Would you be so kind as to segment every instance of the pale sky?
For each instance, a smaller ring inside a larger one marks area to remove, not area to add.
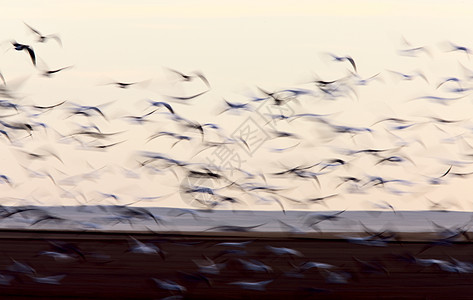
[[[188,118],[206,122],[217,122],[228,125],[225,129],[230,135],[248,116],[217,115],[223,98],[236,102],[244,102],[255,93],[255,87],[276,90],[303,85],[315,79],[334,80],[347,75],[347,64],[333,62],[326,53],[330,52],[341,56],[350,55],[356,62],[359,74],[363,79],[379,73],[384,82],[373,81],[369,88],[359,87],[358,100],[296,104],[290,104],[296,113],[313,112],[338,113],[337,120],[360,126],[368,126],[382,118],[433,115],[453,119],[469,118],[471,101],[453,105],[428,105],[421,101],[396,103],[433,93],[439,80],[448,76],[460,76],[460,63],[473,69],[473,63],[464,53],[443,51],[446,41],[472,48],[470,33],[473,23],[473,3],[469,1],[416,1],[70,1],[0,1],[2,12],[0,23],[0,70],[8,83],[21,82],[21,104],[51,105],[64,100],[89,105],[111,104],[107,107],[112,117],[119,119],[123,115],[144,113],[146,98],[164,102],[163,94],[199,92],[203,87],[197,84],[184,87],[169,83],[169,74],[165,68],[171,68],[186,73],[197,70],[205,74],[212,87],[210,92],[191,105],[175,104],[175,108]],[[107,163],[117,168],[133,166],[130,152],[144,150],[174,153],[184,158],[190,147],[180,145],[175,147],[138,144],[139,137],[145,138],[157,129],[145,127],[129,129],[126,123],[97,121],[104,131],[127,130],[125,138],[138,141],[109,152],[69,152],[66,146],[57,145],[53,135],[48,135],[56,150],[71,161],[64,166],[55,162],[33,163],[32,167],[51,172],[63,177],[88,171],[90,165],[100,167]],[[429,194],[427,185],[409,189],[411,201],[399,201],[399,197],[377,190],[368,195],[345,194],[331,201],[328,207],[317,205],[317,209],[364,209],[380,199],[388,199],[398,209],[426,209],[424,196],[439,202],[451,197],[456,201],[471,189],[462,182],[455,181],[446,187],[437,187],[434,195]],[[156,175],[116,186],[122,179],[115,177],[114,169],[92,184],[64,188],[70,192],[83,193],[93,203],[98,197],[93,189],[101,189],[105,193],[123,193],[124,203],[140,197],[172,193],[177,185],[172,175]],[[287,165],[337,157],[333,149],[343,147],[346,142],[335,140],[323,145],[315,138],[300,150],[281,159],[262,150],[246,158],[248,166],[258,166],[269,173],[279,170],[275,160]],[[429,159],[455,150],[452,145],[440,146],[432,142],[427,151],[414,147],[405,151],[421,161],[416,170],[396,169],[383,170],[382,174],[420,180],[411,174],[441,174],[445,167],[431,164]],[[53,185],[46,189],[34,180],[27,181],[22,167],[10,166],[4,173],[21,182],[21,192],[6,189],[5,193],[13,197],[29,197],[32,193],[44,203],[67,203]],[[37,55],[39,70],[73,66],[51,78],[40,77],[26,55],[12,49],[10,40],[32,45]],[[298,198],[323,196],[334,192],[335,182],[323,182],[322,190],[314,191],[312,183],[307,183],[288,194]],[[430,83],[425,85],[421,80],[399,83],[388,70],[410,73],[421,69]],[[34,43],[35,37],[23,23],[24,22],[45,34],[59,34],[63,47],[52,41],[42,44]],[[399,49],[428,46],[432,56],[407,57],[398,55]],[[355,141],[366,147],[381,147],[390,143],[388,137],[360,137]],[[119,89],[106,84],[114,81],[131,82],[149,80],[144,88]],[[310,131],[318,129],[314,123],[294,122],[311,139]],[[22,146],[32,150],[46,143],[38,137],[33,141],[24,141]],[[181,200],[164,200],[157,205],[185,205]],[[51,113],[44,118],[55,125],[59,117]],[[445,136],[464,133],[461,128],[451,128]],[[5,160],[17,157],[11,145],[4,145],[4,150],[14,153]],[[357,166],[359,175],[376,172]],[[278,147],[278,142],[268,141],[264,148]],[[462,202],[460,209],[472,210],[471,204]],[[254,209],[277,209],[277,206],[258,206]],[[51,126],[65,135],[68,128]],[[281,125],[280,130],[290,130],[291,126]],[[283,142],[282,147],[290,146],[292,142]],[[163,130],[170,130],[166,124],[161,124]],[[423,134],[415,131],[412,138]],[[311,151],[318,151],[314,159]],[[403,45],[403,39],[412,45]]]

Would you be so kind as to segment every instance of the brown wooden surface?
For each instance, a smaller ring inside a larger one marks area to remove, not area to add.
[[[57,232],[0,232],[0,274],[14,275],[15,279],[8,285],[0,285],[0,299],[29,299],[33,297],[44,299],[159,299],[174,295],[189,299],[347,299],[444,299],[473,299],[473,274],[446,272],[435,265],[421,266],[410,261],[412,257],[452,261],[452,257],[463,262],[473,262],[473,244],[464,242],[448,245],[426,247],[429,243],[413,242],[390,242],[385,248],[354,244],[341,240],[304,238],[199,236],[143,234],[132,234],[136,239],[156,245],[165,252],[164,258],[156,254],[129,253],[130,234],[65,233]],[[335,265],[335,272],[349,275],[346,283],[329,283],[324,273],[314,268],[303,272],[296,272],[294,267],[308,261],[313,261]],[[73,244],[79,248],[84,256],[70,261],[60,261],[38,253],[53,250],[50,241]],[[58,286],[35,282],[26,274],[9,271],[8,267],[13,264],[13,260],[26,264],[34,268],[38,276],[67,274]],[[206,275],[208,281],[190,279],[189,274],[198,275],[198,268],[193,260],[203,259],[203,254],[218,263],[226,263],[220,274]],[[221,254],[225,250],[238,248],[219,246],[214,244],[225,241],[241,241],[252,240],[244,249],[248,254]],[[264,291],[246,290],[228,283],[236,281],[258,281],[273,280]],[[258,260],[271,267],[271,272],[256,272],[245,270],[237,258]],[[186,287],[187,291],[182,294],[161,289],[151,278],[174,281]],[[305,256],[279,256],[267,250],[266,245],[292,248],[301,252]]]

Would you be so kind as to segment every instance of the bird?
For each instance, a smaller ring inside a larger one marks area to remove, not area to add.
[[[126,89],[134,85],[143,84],[148,84],[149,82],[149,80],[144,80],[146,81],[128,82],[124,82],[116,81],[108,83],[108,85],[114,85],[119,88],[124,89]]]
[[[171,208],[168,212],[167,216],[178,217],[179,217],[185,214],[188,214],[190,215],[195,219],[193,220],[200,221],[208,218],[206,217],[201,215],[201,210],[190,209],[178,208]],[[212,212],[212,210],[204,210],[207,212]]]
[[[310,203],[315,203],[322,202],[322,203],[327,199],[335,197],[339,195],[340,194],[329,194],[331,195],[317,197],[309,198],[304,201]]]
[[[251,260],[247,260],[241,259],[239,258],[238,260],[246,270],[257,272],[262,272],[267,273],[272,272],[273,269],[269,266],[259,261],[253,259]]]
[[[33,160],[44,160],[49,157],[52,157],[58,160],[59,162],[64,163],[60,156],[52,150],[50,149],[44,148],[39,150],[41,150],[41,152],[35,151],[37,152],[30,152],[25,150],[19,149],[18,150],[18,151],[23,153],[28,159]]]
[[[299,272],[303,272],[313,268],[320,269],[333,269],[337,267],[335,266],[330,264],[318,262],[308,261],[296,267],[297,266],[295,266],[298,271]]]
[[[128,252],[132,253],[145,254],[156,254],[160,255],[163,260],[165,258],[165,254],[160,248],[153,244],[148,243],[144,243],[130,236],[131,240],[131,244],[127,251]]]
[[[312,227],[324,221],[335,221],[341,219],[340,215],[344,213],[346,211],[344,210],[331,214],[315,213],[309,213],[306,217],[304,223],[307,227]]]
[[[266,289],[266,285],[267,285],[273,281],[274,280],[265,280],[267,281],[252,282],[240,281],[227,283],[231,285],[235,285],[239,286],[244,289],[259,291],[263,291]]]
[[[17,273],[28,274],[32,275],[36,274],[36,270],[30,266],[24,263],[19,262],[13,259],[12,258],[13,264],[7,267],[6,269],[9,271]]]
[[[305,256],[299,251],[294,249],[282,247],[275,247],[268,245],[266,245],[266,249],[267,249],[271,252],[277,255],[292,255],[301,257]]]
[[[389,70],[388,70],[390,73],[397,77],[403,79],[401,80],[406,80],[408,81],[413,80],[418,77],[422,78],[425,82],[429,83],[429,82],[426,76],[420,71],[415,71],[411,74],[403,73],[397,71]]]
[[[0,73],[0,80],[2,80],[4,86],[6,86],[7,83],[6,82],[5,78],[1,72]]]
[[[323,269],[321,273],[325,278],[326,282],[329,283],[340,284],[344,284],[348,283],[348,279],[352,276],[349,273],[345,272],[335,272]]]
[[[215,246],[233,247],[243,248],[245,247],[253,241],[245,241],[243,242],[221,242],[214,245]]]
[[[203,231],[208,231],[215,230],[227,232],[248,232],[255,228],[261,227],[262,226],[266,224],[266,223],[250,226],[223,225],[212,227],[205,230]]]
[[[175,114],[175,112],[171,105],[169,103],[161,101],[156,101],[149,99],[148,100],[148,101],[151,106],[160,107],[165,107],[171,114]]]
[[[219,115],[225,112],[230,111],[238,111],[242,110],[251,111],[252,109],[249,105],[249,103],[233,103],[228,101],[224,99],[225,105],[226,103],[226,108],[217,115]]]
[[[29,55],[34,66],[36,66],[36,56],[34,51],[32,47],[28,45],[19,43],[15,41],[13,41],[11,42],[14,47],[15,50],[20,51],[26,51]]]
[[[380,239],[379,239],[375,236],[359,237],[345,236],[341,236],[342,238],[351,243],[362,245],[373,246],[386,246],[387,244],[384,240]]]
[[[193,261],[197,266],[199,268],[199,272],[201,272],[207,274],[211,274],[215,275],[219,274],[222,269],[226,267],[227,263],[216,263],[212,260],[206,256],[204,255],[205,260],[193,260]]]
[[[100,107],[101,106],[102,107],[110,104],[113,102],[109,102],[98,106],[82,105],[69,102],[73,106],[69,108],[70,110],[71,116],[74,115],[83,115],[87,117],[89,117],[94,116],[90,113],[93,112],[101,116],[106,120],[107,120],[107,118]]]
[[[66,103],[66,100],[65,100],[63,101],[62,101],[56,104],[46,106],[40,105],[33,105],[30,107],[36,108],[34,109],[45,110],[50,110],[56,107],[58,107]]]
[[[432,57],[431,51],[428,47],[424,46],[420,46],[416,47],[412,47],[404,49],[400,49],[398,50],[398,54],[404,56],[417,57],[419,53],[423,52]]]
[[[445,105],[447,105],[451,102],[464,98],[467,95],[456,97],[445,97],[430,95],[426,95],[428,96],[422,96],[411,99],[412,100],[417,100],[422,99],[429,100],[433,102]]]
[[[48,256],[52,258],[56,261],[64,261],[62,262],[69,261],[73,261],[77,259],[73,256],[73,255],[65,253],[53,251],[41,251],[38,255]]]
[[[359,86],[365,86],[370,82],[374,80],[384,81],[383,80],[383,79],[379,77],[380,73],[377,73],[369,77],[363,79],[356,73],[354,73],[350,71],[352,74],[355,81],[355,84]]]
[[[51,70],[43,70],[41,73],[42,76],[47,77],[51,77],[52,75],[57,73],[63,70],[68,69],[73,67],[72,65],[70,66],[68,66],[57,69]]]
[[[47,284],[51,284],[56,285],[60,284],[60,282],[66,275],[64,274],[48,276],[39,276],[30,274],[26,274],[34,281],[40,283]]]
[[[446,44],[447,47],[446,52],[457,52],[455,51],[464,52],[467,56],[469,60],[470,58],[470,54],[472,54],[473,52],[471,49],[464,46],[458,45],[450,41],[449,40]]]
[[[150,141],[161,136],[169,136],[174,138],[177,140],[171,147],[171,148],[175,146],[178,142],[183,141],[188,141],[192,140],[192,137],[178,134],[173,132],[163,131],[161,131],[150,136],[147,140],[147,142],[151,142]]]
[[[122,118],[131,120],[134,123],[141,125],[145,123],[146,122],[150,122],[150,120],[148,119],[146,119],[158,110],[156,109],[143,115],[137,116],[130,115],[124,116]]]
[[[414,161],[410,158],[406,156],[392,155],[393,156],[385,157],[384,157],[377,161],[375,164],[376,165],[383,163],[389,162],[390,163],[401,163],[407,161],[409,161],[412,165],[416,166],[415,165]]]
[[[189,74],[185,74],[179,71],[169,68],[166,69],[169,71],[170,71],[178,76],[180,80],[187,82],[194,80],[196,78],[200,79],[207,87],[208,88],[210,89],[210,84],[206,77],[200,72],[199,71],[195,71]]]
[[[205,91],[191,95],[187,96],[173,96],[169,95],[165,97],[176,100],[181,101],[191,100],[207,93],[210,90],[207,90]]]
[[[4,274],[0,274],[0,285],[10,285],[12,280],[16,278],[15,277],[11,275]]]
[[[275,92],[269,92],[259,87],[258,88],[262,93],[266,95],[266,97],[264,98],[253,99],[252,101],[261,101],[261,99],[265,100],[270,98],[271,99],[273,100],[273,104],[277,106],[281,106],[293,99],[289,97],[282,97],[277,91]]]
[[[62,42],[59,36],[55,34],[45,35],[41,34],[40,32],[29,25],[25,23],[24,23],[33,33],[37,35],[38,39],[37,42],[43,43],[50,39],[53,39],[57,41],[60,46],[62,46]]]
[[[357,72],[357,68],[354,59],[350,56],[338,56],[331,53],[328,53],[328,55],[332,57],[335,61],[340,61],[338,62],[344,61],[348,61],[351,65],[353,68],[355,72]]]
[[[164,289],[170,291],[176,291],[182,293],[186,292],[187,290],[185,287],[173,281],[169,280],[164,280],[153,278],[151,279],[157,284],[159,288]]]

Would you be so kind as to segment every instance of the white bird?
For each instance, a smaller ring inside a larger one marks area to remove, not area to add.
[[[247,245],[253,241],[246,241],[244,242],[223,242],[215,244],[214,246],[224,246],[233,247],[237,247],[241,248],[246,246]]]
[[[347,273],[339,273],[326,270],[323,271],[322,274],[325,278],[328,283],[342,284],[346,284],[348,282],[348,278],[351,276]]]
[[[49,284],[53,284],[57,285],[61,283],[59,282],[67,275],[63,274],[59,275],[47,276],[41,277],[29,274],[28,275],[29,277],[36,282],[40,283]]]
[[[267,284],[271,283],[274,280],[266,280],[268,281],[252,282],[246,282],[242,281],[227,283],[233,285],[237,285],[244,289],[255,290],[260,291],[264,291]]]
[[[254,271],[255,272],[265,272],[267,273],[272,271],[272,267],[268,266],[261,262],[254,260],[249,261],[241,259],[238,259],[238,260],[243,266],[246,270]]]
[[[12,280],[14,279],[14,276],[10,275],[0,274],[0,285],[10,285]]]
[[[37,255],[43,255],[48,256],[54,258],[54,260],[59,261],[68,261],[75,260],[76,258],[70,254],[53,251],[42,251]]]
[[[336,267],[333,265],[328,264],[324,263],[316,262],[309,261],[309,262],[304,263],[297,268],[301,271],[305,271],[308,270],[312,268],[323,269],[332,269]]]
[[[206,274],[211,274],[215,275],[220,273],[220,270],[224,268],[226,265],[226,263],[221,263],[219,264],[214,262],[214,261],[207,257],[205,257],[206,261],[194,260],[192,261],[199,267],[199,271]]]
[[[132,244],[129,248],[128,251],[133,253],[146,254],[159,254],[164,260],[164,253],[160,248],[155,245],[148,243],[143,243],[132,237],[130,237],[132,240]]]
[[[288,254],[289,255],[293,255],[301,257],[305,256],[300,252],[294,249],[287,248],[281,247],[273,247],[268,245],[266,248],[275,254],[280,255],[284,255]]]
[[[170,280],[162,280],[154,278],[152,278],[161,289],[163,289],[171,291],[177,291],[182,293],[186,291],[187,290],[184,286],[177,284],[177,283]]]

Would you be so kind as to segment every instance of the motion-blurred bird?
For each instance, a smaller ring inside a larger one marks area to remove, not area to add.
[[[38,39],[37,42],[43,43],[50,39],[53,39],[57,41],[60,46],[62,46],[62,42],[59,36],[55,34],[45,35],[41,34],[40,32],[29,25],[25,23],[24,23],[33,33],[37,35]]]
[[[15,41],[13,41],[11,42],[14,47],[15,50],[20,51],[24,51],[28,52],[29,55],[34,66],[36,66],[36,56],[31,46],[24,44],[19,43]]]

